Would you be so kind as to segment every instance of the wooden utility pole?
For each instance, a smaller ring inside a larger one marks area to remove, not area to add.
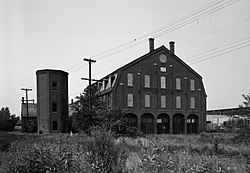
[[[27,131],[29,135],[29,123],[28,119],[29,113],[28,106],[28,102],[31,100],[28,100],[28,91],[32,91],[32,89],[24,88],[20,89],[23,90],[26,92],[26,99],[27,113],[27,123],[28,121],[27,126]]]
[[[93,60],[89,58],[90,59],[84,58],[83,60],[88,62],[89,64],[89,78],[88,79],[84,78],[81,79],[84,80],[88,80],[89,82],[89,114],[91,111],[91,81],[94,79],[91,79],[91,63],[95,63],[96,61],[97,60]]]

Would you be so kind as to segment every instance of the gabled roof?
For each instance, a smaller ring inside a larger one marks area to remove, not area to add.
[[[134,65],[155,54],[158,52],[162,51],[162,50],[164,51],[174,58],[180,63],[193,73],[197,76],[202,79],[202,77],[195,71],[183,61],[178,57],[170,52],[169,48],[168,50],[163,44],[162,46],[158,48],[153,50],[146,54],[136,59],[121,67],[112,72],[104,77],[99,80],[101,80],[108,77],[109,75],[117,73],[118,71],[122,71]]]

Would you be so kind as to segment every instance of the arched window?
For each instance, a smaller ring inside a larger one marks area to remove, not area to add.
[[[164,89],[166,88],[166,77],[165,76],[161,76],[161,88]]]
[[[128,73],[127,76],[127,86],[133,86],[133,74],[132,73]]]
[[[128,94],[127,97],[127,103],[128,107],[133,107],[133,94]]]
[[[176,108],[181,108],[181,98],[182,97],[178,96],[176,98]]]
[[[194,79],[190,79],[190,89],[191,91],[195,91],[195,80]]]
[[[191,109],[195,109],[195,97],[191,97],[190,100],[190,107]]]
[[[150,88],[150,76],[149,75],[145,75],[144,78],[144,86],[148,88]]]
[[[176,78],[176,88],[177,90],[181,90],[181,79],[180,78]]]

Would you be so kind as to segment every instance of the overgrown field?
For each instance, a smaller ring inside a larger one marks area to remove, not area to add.
[[[250,144],[242,142],[238,143],[233,140],[234,135],[218,134],[208,134],[204,133],[200,135],[150,135],[144,138],[133,138],[125,137],[115,138],[113,134],[102,129],[96,128],[89,135],[83,134],[75,134],[72,136],[64,134],[52,135],[28,136],[22,138],[17,141],[12,143],[9,150],[0,153],[0,172],[8,172],[12,173],[17,172],[21,173],[26,172],[61,172],[59,173],[69,172],[76,173],[74,172],[85,173],[94,172],[98,173],[113,172],[130,172],[128,173],[139,172],[149,173],[158,172],[190,172],[199,173],[216,172],[241,173],[250,171]]]

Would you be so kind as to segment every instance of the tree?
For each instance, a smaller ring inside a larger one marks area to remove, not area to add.
[[[90,127],[99,125],[102,126],[107,125],[107,122],[111,120],[111,117],[116,117],[110,115],[110,111],[107,107],[105,103],[100,98],[97,93],[97,86],[92,84],[91,89],[92,89],[91,96],[91,108],[89,111],[89,87],[85,88],[84,92],[75,98],[78,100],[74,102],[71,106],[71,108],[76,112],[70,118],[71,126],[71,130],[74,131],[79,131],[81,130],[86,131],[91,128]]]
[[[244,117],[250,118],[250,93],[246,95],[244,94],[242,94],[243,99],[244,97],[243,105],[239,105],[239,108],[241,108],[240,111],[240,113],[238,113]]]
[[[113,133],[114,133],[116,137],[122,136],[126,136],[133,137],[143,136],[143,133],[141,131],[134,127],[129,127],[126,118],[124,118],[124,114],[122,110],[120,109],[112,109],[108,108],[106,104],[100,98],[97,91],[97,86],[93,85],[92,86],[92,93],[91,100],[92,104],[90,112],[89,109],[89,88],[87,87],[84,91],[83,93],[76,97],[77,101],[72,104],[71,107],[74,111],[75,113],[71,116],[69,121],[70,123],[71,131],[76,132],[81,131],[81,130],[89,133],[93,128],[92,127],[98,126],[102,128],[103,129],[109,130]]]
[[[245,100],[244,102],[243,100],[244,107],[250,107],[250,92],[248,95],[242,94],[242,95]],[[243,106],[242,104],[241,106]]]
[[[0,113],[0,130],[8,131],[12,131],[14,128],[19,119],[19,117],[16,117],[15,113],[14,115],[11,115],[10,111],[8,107],[3,108],[5,107],[1,108]]]

